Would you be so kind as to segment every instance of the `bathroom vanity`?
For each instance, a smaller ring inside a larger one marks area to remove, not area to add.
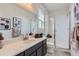
[[[47,39],[41,38],[30,38],[27,40],[23,40],[19,39],[21,40],[12,41],[4,45],[2,49],[0,49],[0,56],[44,56],[47,52]]]
[[[46,42],[47,40],[46,39],[44,40],[40,42],[39,42],[31,47],[16,55],[17,56],[44,56],[47,52],[47,46]]]

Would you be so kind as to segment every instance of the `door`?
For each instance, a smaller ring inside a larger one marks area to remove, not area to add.
[[[37,50],[37,56],[42,56],[42,47],[39,47]]]
[[[59,15],[55,17],[55,41],[56,49],[57,47],[64,48],[69,48],[69,19],[67,15]]]

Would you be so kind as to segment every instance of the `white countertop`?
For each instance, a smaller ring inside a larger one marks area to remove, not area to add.
[[[44,40],[44,38],[34,39],[36,38],[30,38],[27,40],[21,40],[23,39],[19,40],[14,41],[16,40],[12,41],[11,40],[8,44],[4,44],[3,48],[1,49],[0,50],[0,56],[13,56],[19,54],[21,52],[22,52],[27,49],[40,42]],[[11,42],[11,43],[10,44],[10,42]]]

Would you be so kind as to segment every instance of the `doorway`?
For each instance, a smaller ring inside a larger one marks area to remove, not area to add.
[[[64,15],[59,15],[55,16],[55,41],[54,42],[55,48],[62,48],[69,49],[69,18],[67,14],[62,14]]]

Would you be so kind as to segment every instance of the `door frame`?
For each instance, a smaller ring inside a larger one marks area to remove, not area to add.
[[[69,49],[68,47],[69,51],[71,49],[70,38],[71,34],[70,36],[71,30],[71,22],[70,11],[68,15],[67,13],[67,15],[69,19]],[[54,49],[56,49],[56,25],[55,16],[54,19]]]

